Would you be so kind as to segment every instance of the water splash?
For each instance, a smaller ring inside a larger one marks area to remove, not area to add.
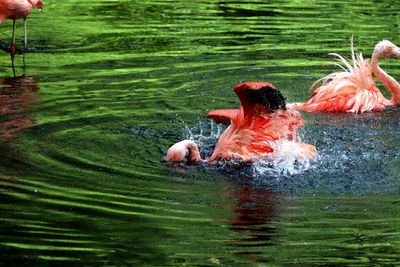
[[[199,147],[200,153],[202,158],[205,158],[211,155],[220,136],[225,129],[226,129],[227,125],[221,124],[216,124],[214,121],[210,120],[208,121],[202,121],[195,125],[190,128],[186,123],[182,122],[186,133],[186,139],[193,140]]]
[[[355,194],[393,192],[399,192],[400,179],[396,167],[399,161],[397,146],[400,142],[398,131],[399,123],[398,119],[399,110],[395,106],[379,113],[356,114],[340,114],[312,113],[304,114],[308,124],[300,130],[297,142],[302,141],[316,146],[318,155],[317,159],[310,161],[297,160],[295,152],[288,156],[271,159],[260,159],[252,164],[248,164],[231,161],[221,161],[216,164],[201,164],[205,171],[216,177],[222,177],[236,183],[247,183],[258,186],[266,186],[276,191],[281,191],[301,193],[314,193],[318,192],[331,193],[343,193],[350,192]],[[212,122],[200,122],[191,128],[185,124],[186,137],[196,142],[199,146],[203,158],[210,156],[220,135],[227,125],[218,125]]]
[[[269,176],[278,177],[298,174],[309,168],[312,165],[307,161],[297,159],[298,153],[294,145],[290,155],[280,155],[279,153],[275,153],[267,158],[258,159],[255,163],[250,164],[239,162],[232,160],[226,161],[222,160],[216,164],[219,171],[229,173],[233,170],[236,174],[240,167],[240,172],[244,175],[259,179],[263,179],[266,175]],[[215,146],[222,132],[226,129],[228,124],[217,124],[211,120],[208,122],[201,122],[191,128],[186,123],[182,122],[184,126],[186,134],[186,138],[194,141],[199,147],[202,158],[206,158],[212,154]],[[302,134],[299,134],[296,141],[300,143]]]
[[[311,167],[311,163],[306,160],[301,160],[297,159],[297,154],[295,151],[293,154],[274,158],[269,160],[261,159],[257,160],[253,165],[252,163],[251,169],[252,177],[259,179],[263,179],[266,174],[277,178],[290,176],[300,174]]]

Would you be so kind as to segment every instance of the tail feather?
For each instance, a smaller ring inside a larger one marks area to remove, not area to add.
[[[351,59],[349,60],[336,53],[331,53],[337,62],[327,63],[338,67],[342,70],[327,75],[313,83],[310,89],[315,90],[309,101],[308,101],[299,109],[308,110],[337,110],[359,112],[371,111],[377,106],[379,106],[380,100],[383,96],[375,85],[374,79],[372,75],[372,70],[368,59],[364,59],[361,53],[356,54],[354,51],[353,40],[351,40]],[[315,88],[321,81],[323,84],[317,88]]]

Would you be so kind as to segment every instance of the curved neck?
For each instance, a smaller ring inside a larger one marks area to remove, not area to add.
[[[391,104],[395,105],[399,105],[400,103],[400,86],[398,82],[392,77],[379,67],[378,62],[378,61],[380,57],[379,53],[375,50],[372,56],[372,61],[371,63],[372,69],[377,78],[381,81],[392,94]]]
[[[188,150],[188,156],[190,161],[195,162],[200,161],[201,159],[201,158],[198,147],[193,141],[189,141],[188,143],[187,141],[186,147]]]
[[[32,5],[32,8],[36,6],[35,5],[31,0],[27,0],[29,3],[30,4]]]

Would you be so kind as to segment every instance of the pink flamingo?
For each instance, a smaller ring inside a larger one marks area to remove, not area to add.
[[[212,118],[218,122],[230,120],[230,124],[220,137],[213,153],[209,158],[202,160],[200,156],[198,147],[192,140],[185,140],[177,143],[170,147],[167,153],[166,161],[179,162],[184,160],[188,149],[189,161],[197,161],[214,162],[218,160],[235,160],[247,162],[253,162],[259,158],[269,158],[281,155],[285,156],[297,152],[297,159],[311,159],[315,157],[316,153],[314,146],[295,142],[296,134],[298,127],[302,125],[304,121],[300,116],[299,112],[293,109],[286,108],[285,100],[281,93],[273,85],[262,82],[249,82],[237,85],[234,89],[241,103],[241,109],[217,110],[208,113],[208,117]]]
[[[364,60],[362,54],[354,54],[353,42],[351,40],[351,44],[353,67],[341,56],[335,53],[330,54],[338,57],[338,61],[344,64],[344,66],[336,63],[331,63],[343,69],[343,71],[332,73],[314,83],[312,87],[319,81],[325,82],[314,91],[310,99],[305,104],[296,107],[301,110],[314,111],[343,111],[359,113],[370,111],[376,111],[381,110],[386,106],[400,104],[400,86],[398,82],[379,67],[378,62],[379,58],[400,57],[400,49],[389,41],[385,40],[378,43],[375,47],[372,57],[372,61],[370,65],[368,59]],[[392,98],[389,100],[385,98],[375,84],[372,72],[373,71],[376,76],[387,88],[392,93]]]
[[[8,18],[9,19],[13,19],[13,27],[12,42],[9,49],[10,53],[14,55],[15,49],[15,44],[16,22],[17,19],[24,19],[24,40],[25,48],[27,48],[27,26],[26,22],[27,16],[31,13],[32,9],[36,7],[40,12],[42,9],[44,3],[40,0],[0,0],[0,25],[4,19]]]

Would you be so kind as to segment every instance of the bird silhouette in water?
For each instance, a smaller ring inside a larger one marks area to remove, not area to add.
[[[9,52],[14,55],[16,48],[15,44],[16,26],[16,19],[24,19],[24,41],[25,49],[29,48],[28,47],[27,40],[27,25],[26,21],[28,16],[31,12],[33,8],[38,8],[39,11],[41,11],[44,3],[40,0],[0,0],[0,24],[7,18],[13,20],[13,28],[12,41],[9,48]]]
[[[188,140],[184,140],[171,146],[167,152],[166,161],[177,162],[183,161],[186,157],[187,150],[189,161],[196,161],[215,162],[219,160],[233,160],[251,163],[258,159],[272,159],[278,157],[287,156],[295,154],[298,159],[308,160],[316,157],[316,150],[313,145],[305,144],[296,142],[296,135],[298,127],[302,125],[304,121],[300,116],[299,112],[286,106],[285,99],[279,90],[276,89],[272,84],[261,82],[248,82],[237,85],[233,88],[240,101],[241,105],[240,109],[229,109],[215,110],[208,113],[207,116],[213,119],[217,122],[230,121],[230,124],[221,135],[211,156],[203,160],[200,156],[198,147],[195,142]]]
[[[37,93],[40,89],[33,76],[15,76],[13,77],[6,77],[4,78],[0,77],[0,143],[9,140],[23,130],[34,125],[33,119],[29,117],[27,112],[30,108],[30,106],[38,101]]]
[[[396,80],[380,68],[377,61],[381,58],[395,57],[400,58],[400,49],[390,41],[385,40],[378,43],[375,47],[370,64],[368,59],[364,59],[361,53],[355,55],[352,40],[351,44],[352,58],[353,66],[344,58],[336,53],[332,53],[342,65],[337,63],[330,63],[342,68],[343,71],[332,73],[317,81],[313,84],[312,89],[318,81],[323,81],[322,85],[315,89],[310,99],[305,103],[296,107],[301,110],[314,111],[342,111],[358,113],[381,110],[390,105],[400,105],[400,85]],[[372,71],[391,93],[392,96],[390,100],[385,98],[375,83]]]

